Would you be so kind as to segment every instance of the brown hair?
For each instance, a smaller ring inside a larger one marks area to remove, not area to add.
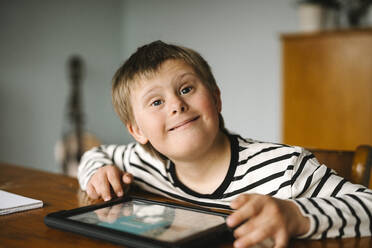
[[[134,123],[135,121],[130,99],[131,90],[134,84],[142,78],[148,78],[154,76],[157,72],[160,66],[166,61],[171,59],[182,60],[189,65],[190,65],[201,80],[212,93],[219,89],[218,87],[209,65],[202,57],[199,53],[191,49],[184,47],[165,43],[161,41],[156,41],[138,48],[136,52],[130,56],[116,72],[113,78],[112,93],[112,100],[114,108],[116,112],[124,124]],[[166,159],[162,154],[160,154],[149,142],[143,146],[150,154],[161,159]],[[220,125],[220,129],[225,130],[223,119],[221,113],[219,116]]]

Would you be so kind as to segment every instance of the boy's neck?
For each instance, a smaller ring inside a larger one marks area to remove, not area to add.
[[[207,153],[191,161],[174,161],[176,173],[179,180],[185,185],[192,190],[202,194],[211,194],[221,185],[224,180],[229,169],[231,155],[230,142],[228,137],[224,132],[220,131],[217,136],[212,146]]]

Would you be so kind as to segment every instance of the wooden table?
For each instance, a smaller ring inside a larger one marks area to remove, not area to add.
[[[45,203],[43,208],[5,215],[0,216],[0,247],[48,247],[88,247],[92,248],[97,247],[119,247],[119,246],[106,242],[89,238],[79,235],[50,228],[44,224],[43,218],[49,213],[65,209],[70,209],[95,203],[89,200],[84,192],[80,191],[78,183],[76,179],[62,175],[45,172],[2,163],[0,163],[0,189],[10,192],[41,200]],[[319,241],[299,240],[292,240],[289,247],[303,248],[308,247],[331,248],[340,247],[344,248],[359,247],[372,247],[372,238],[366,238],[331,239]],[[152,199],[168,201],[162,197],[143,193],[137,193]],[[225,243],[218,246],[221,248],[233,247],[231,243]]]

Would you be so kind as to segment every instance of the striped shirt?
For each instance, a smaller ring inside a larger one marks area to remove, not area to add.
[[[122,170],[131,173],[134,177],[134,182],[145,190],[171,198],[207,207],[229,209],[230,202],[242,193],[258,193],[292,201],[299,207],[302,214],[310,218],[310,227],[309,232],[299,238],[308,238],[315,239],[335,237],[351,237],[370,236],[372,232],[372,191],[361,185],[352,184],[336,174],[336,172],[319,163],[311,152],[299,147],[273,143],[261,142],[249,139],[245,139],[237,135],[229,135],[231,147],[231,158],[228,172],[222,184],[211,194],[201,194],[190,189],[177,178],[174,165],[170,160],[165,163],[153,157],[148,153],[137,143],[132,143],[128,145],[103,145],[86,152],[82,158],[78,172],[78,177],[81,188],[85,190],[89,180],[96,170],[105,165],[114,164]]]

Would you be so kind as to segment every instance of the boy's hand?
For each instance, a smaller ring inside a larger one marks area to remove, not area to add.
[[[124,191],[126,187],[129,187],[133,180],[133,176],[129,173],[125,173],[115,166],[113,165],[107,165],[97,170],[88,182],[86,191],[89,197],[93,199],[97,199],[100,197],[106,201],[111,200],[111,187],[116,196],[120,197],[124,195]]]
[[[275,198],[269,196],[256,194],[242,194],[232,201],[231,208],[236,209],[236,211],[227,218],[227,225],[232,228],[236,228],[234,231],[234,235],[236,239],[234,243],[234,247],[250,247],[268,238],[272,238],[275,243],[275,248],[286,247],[290,238],[294,236],[305,234],[310,229],[310,222],[308,218],[303,216],[297,206],[292,202]]]

